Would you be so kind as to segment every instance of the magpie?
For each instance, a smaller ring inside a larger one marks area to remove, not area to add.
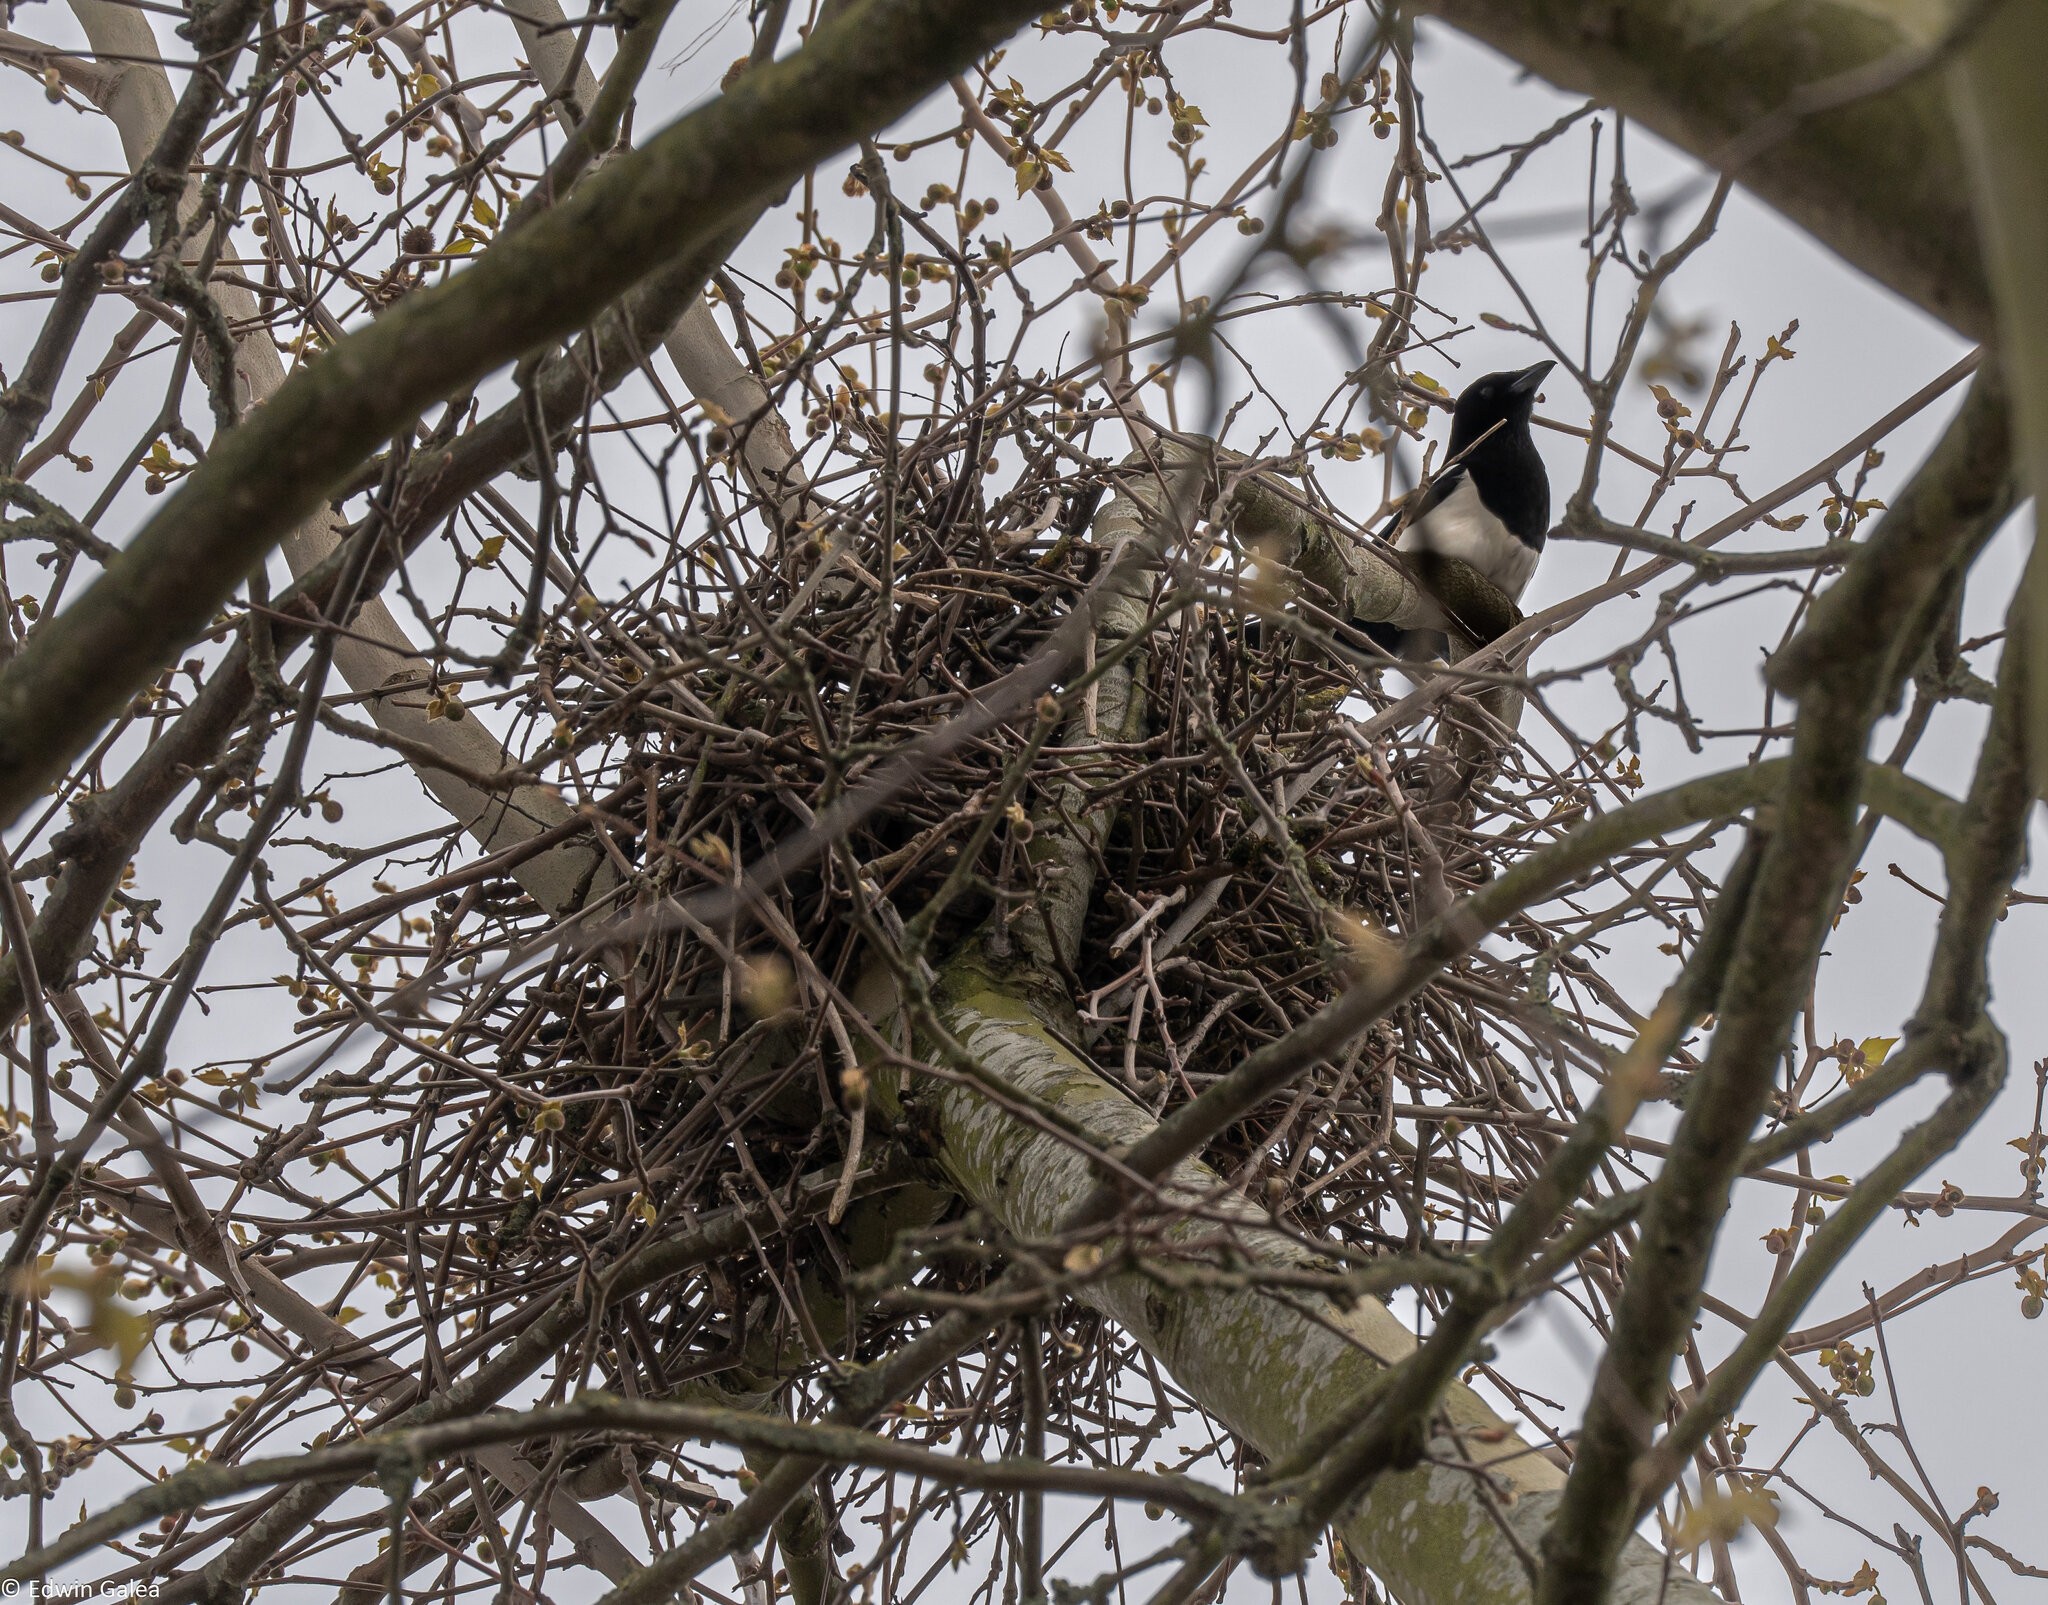
[[[1530,420],[1539,385],[1555,364],[1548,360],[1523,370],[1488,374],[1472,382],[1456,400],[1448,449],[1449,466],[1431,482],[1404,528],[1391,523],[1380,535],[1413,560],[1419,577],[1427,585],[1435,559],[1458,558],[1471,565],[1512,600],[1518,600],[1533,574],[1548,534],[1550,503],[1548,477],[1531,435]],[[1361,627],[1378,646],[1403,660],[1442,655],[1448,644],[1440,630],[1368,622]]]

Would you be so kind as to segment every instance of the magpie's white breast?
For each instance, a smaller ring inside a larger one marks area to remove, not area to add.
[[[1511,599],[1519,600],[1537,565],[1539,551],[1520,539],[1484,505],[1469,475],[1461,475],[1457,484],[1439,502],[1415,519],[1397,538],[1396,549],[1410,552],[1429,551],[1439,556],[1459,558],[1480,571]]]

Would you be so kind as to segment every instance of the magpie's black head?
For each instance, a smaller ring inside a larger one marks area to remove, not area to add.
[[[1548,360],[1525,370],[1489,374],[1471,382],[1457,399],[1448,450],[1455,455],[1468,447],[1497,423],[1501,427],[1497,434],[1525,433],[1541,382],[1555,365]]]
[[[1448,451],[1469,476],[1483,503],[1525,544],[1540,550],[1547,534],[1550,508],[1547,474],[1530,432],[1530,419],[1540,384],[1555,364],[1547,360],[1524,370],[1489,374],[1470,383],[1457,399]]]

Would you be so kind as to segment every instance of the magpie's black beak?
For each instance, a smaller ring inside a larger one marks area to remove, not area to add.
[[[1546,376],[1555,366],[1554,361],[1546,360],[1514,375],[1506,388],[1508,394],[1516,396],[1533,396]]]

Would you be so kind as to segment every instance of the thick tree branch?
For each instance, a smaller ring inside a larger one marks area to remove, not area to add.
[[[0,677],[0,818],[13,820],[153,672],[204,628],[267,549],[334,492],[362,459],[428,406],[547,340],[584,324],[659,264],[725,229],[748,208],[822,158],[912,109],[931,85],[998,42],[1037,8],[1012,1],[968,8],[933,0],[868,0],[817,31],[797,55],[744,74],[728,92],[590,177],[548,214],[496,243],[450,283],[415,294],[296,373],[258,412],[226,436],[99,580],[27,645]]]
[[[1719,1025],[1643,1217],[1641,1239],[1619,1301],[1557,1522],[1546,1537],[1539,1605],[1597,1605],[1611,1596],[1616,1560],[1635,1521],[1635,1468],[1664,1412],[1671,1363],[1689,1337],[1711,1251],[1749,1138],[1770,1094],[1779,1060],[1837,911],[1856,850],[1859,779],[1870,730],[1915,662],[1934,622],[1930,605],[1942,576],[1967,566],[2009,505],[2008,411],[1997,371],[1987,364],[1941,442],[1795,639],[1773,664],[1773,677],[1800,699],[1787,778],[1728,978]]]
[[[1421,0],[1417,7],[1508,55],[1557,85],[1609,104],[1705,162],[1747,156],[1735,175],[1752,192],[1855,266],[1972,339],[1985,339],[1993,330],[1992,299],[1959,141],[1938,76],[1913,76],[1881,93],[1796,119],[1783,137],[1758,150],[1747,136],[1799,104],[1802,90],[1890,60],[1911,61],[1937,42],[1946,9],[1884,0],[1579,0]]]
[[[1820,1227],[1748,1327],[1734,1353],[1722,1363],[1644,1465],[1635,1490],[1639,1515],[1647,1510],[1718,1423],[1732,1412],[1820,1287],[1867,1230],[1936,1159],[1951,1151],[1993,1101],[2005,1082],[2007,1055],[2004,1037],[1987,1015],[1989,942],[2023,862],[2033,794],[2028,775],[2025,683],[2029,667],[2023,601],[2014,610],[1991,727],[1982,748],[1950,866],[1950,885],[1921,1002],[1907,1027],[1907,1040],[1946,1069],[1955,1088],[1933,1115],[1910,1130],[1891,1154],[1875,1165]]]

